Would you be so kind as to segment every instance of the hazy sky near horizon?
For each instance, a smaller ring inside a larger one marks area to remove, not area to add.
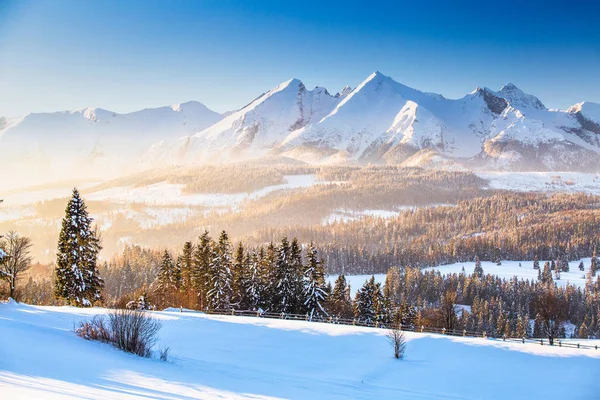
[[[590,2],[547,1],[540,5],[533,2],[397,1],[241,1],[213,0],[189,1],[149,1],[0,0],[0,116],[17,116],[32,112],[54,111],[94,106],[121,112],[196,100],[219,112],[239,108],[263,92],[292,77],[300,78],[309,87],[324,86],[333,94],[347,85],[356,86],[372,72],[378,70],[400,82],[420,90],[440,93],[449,98],[459,98],[481,85],[496,90],[510,81],[525,91],[536,95],[550,108],[564,108],[581,101],[600,102],[600,6]]]

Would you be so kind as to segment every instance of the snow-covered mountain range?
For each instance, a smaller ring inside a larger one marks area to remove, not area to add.
[[[179,164],[235,161],[277,155],[315,163],[389,163],[436,168],[460,168],[498,170],[551,170],[600,171],[600,104],[586,102],[575,105],[566,110],[548,109],[537,97],[525,93],[510,83],[495,91],[481,87],[459,99],[448,99],[438,94],[422,92],[399,83],[376,71],[354,89],[347,87],[334,95],[319,86],[309,91],[299,79],[291,79],[266,92],[241,109],[221,115],[196,102],[124,114],[90,108],[75,111],[30,115],[15,119],[0,118],[0,143],[4,160],[36,168],[59,177],[75,170],[80,174],[121,172],[125,170]]]

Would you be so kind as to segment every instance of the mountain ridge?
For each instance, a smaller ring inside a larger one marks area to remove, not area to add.
[[[434,168],[454,166],[469,169],[512,170],[566,170],[598,172],[600,163],[600,104],[583,101],[565,110],[548,109],[540,99],[523,91],[511,82],[496,91],[482,86],[458,99],[448,99],[440,94],[423,92],[400,83],[376,70],[353,89],[349,85],[334,95],[319,85],[310,91],[297,77],[290,79],[265,92],[240,109],[220,114],[195,101],[121,114],[100,108],[87,108],[51,113],[34,113],[18,118],[0,118],[0,146],[17,155],[11,161],[32,166],[37,163],[61,178],[75,167],[81,172],[100,169],[106,162],[116,174],[122,169],[141,169],[157,166],[238,161],[267,156],[282,156],[314,163],[389,163]]]

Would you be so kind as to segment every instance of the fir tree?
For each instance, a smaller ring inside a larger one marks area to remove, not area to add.
[[[328,295],[325,282],[325,277],[323,264],[318,260],[317,251],[312,242],[308,249],[306,269],[304,273],[305,279],[307,283],[303,297],[304,299],[304,307],[311,321],[315,317],[322,317],[327,316],[325,305]]]
[[[288,239],[284,237],[277,251],[277,258],[275,270],[275,275],[276,279],[274,299],[275,301],[274,307],[276,312],[292,313],[294,310],[296,298],[296,291],[297,279],[296,274],[291,265],[290,255],[291,249]]]
[[[378,310],[377,309],[377,300],[378,295],[377,290],[377,284],[373,275],[356,293],[354,304],[354,310],[355,318],[360,322],[366,324],[376,323]]]
[[[213,249],[211,248],[212,240],[207,230],[199,237],[199,241],[194,256],[194,266],[193,285],[196,292],[200,309],[204,309],[207,304],[207,293],[210,288],[209,286],[210,280],[210,267],[213,253]]]
[[[233,301],[238,309],[246,309],[248,306],[248,302],[246,296],[246,286],[245,282],[246,274],[246,263],[247,261],[243,244],[240,242],[236,248],[234,253],[233,260],[232,281],[234,297]]]
[[[484,272],[482,266],[481,267],[481,262],[478,256],[476,256],[475,261],[475,265],[474,274],[478,277],[480,278],[483,277]]]
[[[195,306],[196,298],[194,284],[195,267],[194,258],[194,245],[189,241],[184,244],[178,263],[181,276],[181,286],[180,288],[185,297],[185,307],[191,308]]]
[[[537,256],[538,255],[534,255],[533,268],[537,270],[541,269],[540,268],[539,264],[539,260]]]
[[[597,253],[597,248],[595,245],[593,248],[591,260],[591,265],[590,267],[592,276],[595,276],[596,273],[600,267],[600,261],[598,260]]]
[[[86,206],[77,189],[73,189],[72,197],[67,206],[63,220],[58,244],[57,263],[55,270],[55,296],[66,300],[69,304],[77,306],[91,306],[101,298],[100,293],[103,286],[103,282],[99,275],[97,268],[97,256],[101,248],[100,242],[97,232],[91,228],[93,219],[89,217]]]
[[[169,305],[173,306],[174,294],[179,288],[180,277],[170,253],[166,250],[165,250],[162,257],[157,276],[156,283],[156,290],[163,299],[163,301],[168,302]]]
[[[269,311],[278,311],[277,294],[276,288],[278,276],[277,267],[277,249],[272,241],[267,247],[266,251],[262,248],[260,249],[259,254],[261,286],[262,292],[260,295],[260,307],[264,310]]]
[[[217,244],[212,246],[213,250],[212,258],[209,267],[210,281],[207,296],[208,304],[211,309],[225,309],[230,307],[233,293],[232,288],[232,274],[231,276],[232,262],[229,238],[226,232],[222,231]]]
[[[247,308],[251,310],[257,310],[262,301],[262,296],[264,292],[263,281],[260,270],[261,266],[259,257],[255,252],[250,255],[247,255],[246,265],[245,291],[247,302]]]
[[[306,295],[306,286],[310,283],[306,279],[305,268],[302,259],[302,250],[296,238],[293,238],[290,248],[290,260],[289,265],[290,271],[288,272],[292,275],[292,279],[294,298],[291,312],[295,314],[303,314],[307,312],[306,303],[307,300]]]
[[[350,287],[347,283],[344,274],[340,274],[336,280],[332,292],[329,303],[329,314],[343,319],[352,318],[353,314],[351,294]]]

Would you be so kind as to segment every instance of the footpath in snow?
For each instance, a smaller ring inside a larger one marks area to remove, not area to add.
[[[73,324],[107,310],[98,308],[40,307],[10,303],[0,305],[0,397],[8,399],[55,399],[74,398],[99,399],[196,399],[229,398],[250,399],[282,398],[303,399],[515,399],[595,399],[600,391],[597,373],[600,369],[600,351],[571,349],[473,338],[456,338],[437,335],[407,333],[408,343],[406,360],[394,360],[383,330],[297,321],[270,320],[248,317],[210,316],[199,313],[157,312],[152,314],[163,323],[158,347],[170,346],[172,358],[170,362],[142,358],[121,352],[108,345],[81,339],[73,333]]]

